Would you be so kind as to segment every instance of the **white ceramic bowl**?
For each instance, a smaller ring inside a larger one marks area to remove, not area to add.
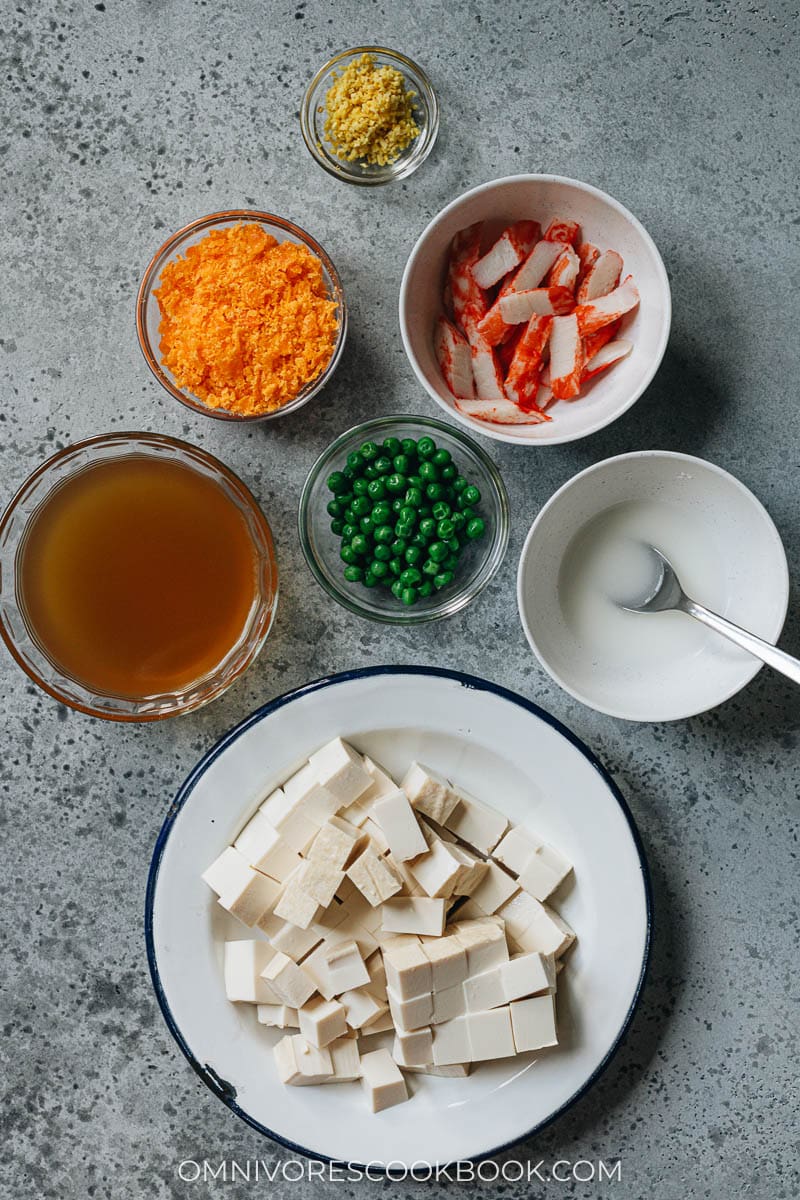
[[[480,185],[454,200],[432,220],[419,238],[405,267],[398,306],[404,350],[421,385],[447,414],[476,433],[513,444],[550,445],[577,440],[607,426],[631,407],[650,383],[662,360],[670,331],[672,299],[665,267],[653,240],[635,216],[611,196],[588,184],[555,175],[529,175],[511,176]],[[637,310],[624,319],[622,334],[633,342],[631,355],[591,382],[578,402],[559,402],[549,410],[553,421],[537,425],[507,426],[489,424],[461,415],[442,376],[434,351],[434,330],[439,313],[449,247],[455,233],[478,220],[490,220],[498,233],[507,223],[524,218],[538,219],[544,228],[556,216],[579,221],[583,238],[603,249],[616,249],[624,259],[624,274],[632,273],[642,299]]]
[[[573,734],[525,699],[475,677],[418,667],[381,667],[354,671],[314,683],[275,700],[240,724],[201,760],[171,804],[155,850],[148,884],[146,926],[148,957],[156,993],[168,1026],[192,1066],[212,1091],[253,1128],[313,1157],[386,1166],[390,1163],[446,1163],[493,1153],[550,1121],[584,1092],[606,1065],[632,1017],[642,987],[650,943],[651,905],[646,861],[631,815],[611,778]],[[272,1048],[282,1034],[258,1024],[252,1006],[225,1001],[222,964],[224,940],[253,936],[223,911],[199,875],[233,838],[267,792],[291,774],[318,746],[340,733],[399,778],[413,758],[419,757],[563,850],[574,865],[574,877],[564,882],[553,902],[579,936],[558,979],[558,1048],[479,1065],[467,1079],[410,1076],[411,1101],[374,1115],[358,1083],[306,1088],[283,1088],[274,1069]]]
[[[609,645],[608,653],[592,654],[580,643],[564,611],[567,603],[561,569],[571,541],[598,515],[618,504],[668,504],[675,529],[686,528],[686,551],[692,546],[692,560],[682,567],[680,535],[675,548],[663,547],[689,591],[692,562],[696,573],[699,546],[709,594],[694,594],[694,598],[771,642],[778,640],[788,606],[789,580],[785,553],[778,533],[767,511],[745,486],[724,470],[699,458],[667,451],[644,451],[610,458],[580,473],[559,489],[541,510],[527,536],[520,559],[517,586],[519,612],[528,641],[540,662],[561,687],[592,708],[628,720],[657,721],[683,719],[718,705],[744,687],[760,669],[759,661],[683,614],[635,615],[632,621],[690,623],[685,653],[635,654],[636,641],[620,655]],[[673,635],[673,626],[663,632]]]

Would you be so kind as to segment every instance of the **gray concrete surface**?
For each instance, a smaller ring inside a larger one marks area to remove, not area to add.
[[[501,1194],[680,1198],[797,1196],[797,907],[798,693],[766,671],[739,697],[706,716],[676,725],[633,727],[592,713],[560,692],[531,659],[516,618],[513,583],[522,537],[542,502],[578,469],[614,453],[649,446],[696,452],[734,471],[767,505],[784,537],[794,578],[800,579],[798,345],[798,16],[796,4],[636,3],[339,3],[3,0],[2,26],[0,412],[3,503],[33,467],[60,445],[100,431],[137,427],[184,436],[216,453],[253,487],[275,528],[284,588],[276,630],[259,662],[227,696],[202,713],[153,727],[123,728],[74,715],[39,694],[2,653],[2,871],[4,1116],[2,1197],[122,1198],[307,1193],[326,1186],[348,1196],[384,1193],[384,1184],[188,1184],[175,1174],[180,1160],[281,1160],[289,1156],[242,1125],[200,1085],[172,1042],[153,999],[144,957],[142,911],[149,856],[170,797],[198,756],[257,704],[326,672],[380,662],[433,663],[479,673],[517,689],[569,723],[602,757],[627,793],[651,859],[658,924],[649,983],[630,1035],[600,1083],[568,1114],[511,1158],[622,1161],[622,1183],[508,1184]],[[316,455],[339,430],[374,413],[431,411],[403,356],[395,312],[402,267],[419,230],[442,205],[471,184],[520,170],[563,172],[606,188],[641,217],[663,252],[673,285],[674,329],[664,365],[645,397],[614,427],[575,445],[533,453],[491,444],[512,496],[513,532],[507,561],[487,595],[448,624],[399,633],[361,622],[327,602],[299,555],[294,519],[302,480]],[[262,428],[234,429],[187,415],[150,378],[136,343],[132,305],[142,267],[165,235],[192,217],[230,206],[256,206],[293,217],[318,235],[342,271],[353,322],[348,348],[332,387],[298,416]],[[441,138],[430,160],[414,178],[383,190],[357,190],[327,178],[305,152],[296,116],[306,81],[328,53],[364,41],[400,47],[427,67],[443,104]],[[796,590],[782,644],[800,653]],[[489,1184],[462,1184],[481,1199],[499,1191]],[[405,1183],[397,1194],[420,1197],[429,1187]]]

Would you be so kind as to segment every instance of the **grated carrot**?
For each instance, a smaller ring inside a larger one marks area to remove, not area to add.
[[[291,401],[326,368],[333,352],[338,326],[335,302],[328,297],[321,261],[305,246],[286,241],[280,243],[258,224],[251,222],[213,231],[163,268],[159,287],[155,292],[160,308],[161,362],[172,374],[178,386],[188,388],[203,404],[242,415],[257,415],[276,410]]]

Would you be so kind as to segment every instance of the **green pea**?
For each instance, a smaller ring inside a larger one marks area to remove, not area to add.
[[[465,530],[466,537],[471,540],[479,539],[484,535],[486,526],[484,520],[479,517],[473,517],[467,524]]]
[[[417,452],[417,443],[414,438],[408,437],[401,439],[401,453],[408,456],[416,456]]]
[[[375,542],[387,544],[393,540],[394,536],[394,531],[389,523],[378,526],[374,531]]]
[[[409,487],[416,488],[421,491],[424,486],[424,481],[420,475],[418,473],[414,474],[410,474],[407,476],[407,480]]]
[[[454,572],[450,570],[446,570],[436,575],[433,580],[434,586],[437,590],[440,590],[453,582],[454,576]]]
[[[428,552],[429,558],[435,562],[441,562],[448,556],[448,548],[447,544],[441,541],[435,541],[428,546]]]
[[[452,520],[448,518],[441,519],[437,526],[437,535],[439,539],[446,541],[453,538],[455,531],[455,527]]]
[[[433,577],[440,572],[440,565],[429,557],[423,564],[421,569],[423,574],[430,577]]]
[[[398,438],[389,436],[383,441],[382,446],[387,454],[393,457],[401,451],[401,444]]]
[[[443,561],[440,565],[440,570],[447,570],[455,572],[458,565],[458,555],[450,553]]]
[[[347,507],[352,503],[353,497],[353,493],[351,489],[343,493],[337,494],[336,499],[343,507]]]
[[[423,496],[421,489],[414,487],[409,487],[406,492],[404,500],[406,505],[417,510],[422,504]],[[335,501],[330,503],[337,503]]]
[[[397,536],[392,542],[390,547],[394,556],[398,557],[404,555],[405,551],[407,547],[407,543],[405,539]]]
[[[345,567],[344,574],[345,579],[349,582],[360,582],[364,577],[364,571],[359,565],[350,565]]]
[[[436,450],[432,457],[432,462],[437,466],[441,467],[449,465],[452,459],[449,451],[445,448],[441,448]]]
[[[363,533],[357,533],[352,539],[350,544],[355,553],[362,557],[370,551],[370,542]]]
[[[344,520],[337,518],[332,520],[330,524],[331,531],[337,536],[341,536],[343,530],[345,525]]]
[[[430,517],[423,517],[419,523],[419,531],[424,537],[429,538],[435,534],[436,528],[436,522]]]
[[[450,505],[443,501],[437,501],[432,508],[432,516],[438,521],[450,517],[451,513]]]
[[[422,574],[417,568],[412,566],[405,569],[400,576],[401,582],[406,586],[413,587],[422,582]]]
[[[433,502],[437,501],[443,498],[444,490],[442,485],[438,483],[433,482],[426,485],[426,496]]]
[[[358,532],[358,529],[355,523],[356,519],[355,516],[352,522],[346,522],[343,526],[341,535],[344,540],[349,542]]]
[[[397,494],[401,492],[405,492],[407,483],[405,475],[398,472],[394,472],[385,481],[387,490],[393,494]]]
[[[430,459],[436,451],[436,445],[432,438],[428,436],[423,436],[417,443],[417,454],[422,459]]]
[[[461,493],[468,485],[467,480],[462,476],[458,475],[453,479],[452,484],[453,488],[456,493]]]
[[[411,461],[408,455],[404,454],[399,454],[393,458],[393,467],[395,472],[404,476],[408,474],[411,468]]]
[[[367,496],[359,496],[354,499],[351,508],[356,517],[363,517],[370,513],[372,508],[372,504]]]
[[[481,499],[481,494],[478,488],[473,485],[470,485],[462,491],[462,501],[470,506],[477,505]]]
[[[379,449],[377,445],[374,441],[367,441],[360,446],[360,453],[364,461],[367,462],[374,460],[379,454]]]
[[[364,572],[362,583],[369,588],[376,587],[379,582],[372,571],[368,570]]]
[[[423,550],[426,550],[428,541],[429,539],[417,531],[410,540],[410,544]]]
[[[367,493],[373,500],[378,501],[384,499],[386,492],[385,484],[382,478],[370,480],[367,484]]]
[[[459,532],[466,524],[466,519],[463,512],[457,511],[451,514],[451,519],[455,532]]]
[[[374,523],[371,516],[364,516],[359,521],[359,528],[362,534],[371,536],[374,531]]]
[[[458,555],[461,551],[461,544],[458,538],[452,536],[444,541],[451,553]]]
[[[392,556],[391,548],[385,544],[377,544],[373,550],[375,560],[388,563]]]
[[[405,568],[402,560],[398,557],[393,557],[389,563],[389,569],[393,576],[399,578]]]
[[[335,471],[327,478],[327,486],[330,491],[336,495],[348,491],[348,481],[344,473],[339,471]]]
[[[369,482],[365,477],[361,476],[354,479],[352,486],[354,497],[360,497],[365,496],[368,492]]]
[[[418,590],[414,587],[404,587],[400,594],[400,598],[403,605],[410,607],[418,601]]]
[[[424,461],[420,464],[419,471],[420,478],[426,483],[435,482],[439,480],[439,472],[437,467],[430,461]]]
[[[372,465],[378,475],[387,475],[391,473],[392,469],[392,460],[385,454],[381,455],[373,461]]]
[[[414,507],[404,504],[400,509],[398,513],[398,520],[406,522],[416,524],[418,515],[416,510]]]
[[[365,463],[364,459],[358,451],[354,451],[347,455],[347,467],[351,469],[354,473],[357,473],[364,469]]]
[[[456,479],[458,472],[454,464],[450,463],[442,468],[440,473],[442,481],[450,483]]]
[[[369,570],[377,580],[381,580],[389,575],[389,568],[386,562],[376,558],[369,564]]]
[[[343,517],[346,523],[351,524],[355,524],[357,518],[351,504],[344,510]]]
[[[353,469],[346,465],[341,469],[341,473],[349,482],[354,478],[356,473]]]
[[[414,525],[410,522],[398,521],[395,527],[395,533],[398,539],[406,540],[412,537],[414,533]]]
[[[477,515],[474,508],[470,506],[464,506],[461,511],[463,516],[467,522],[472,519]]]
[[[338,500],[334,499],[329,502],[326,506],[326,510],[329,515],[334,518],[342,517],[345,510],[345,507]]]
[[[380,501],[373,506],[371,516],[375,525],[387,523],[391,515],[391,508],[388,501]]]
[[[371,462],[364,467],[363,476],[369,481],[373,481],[379,477],[380,473],[376,468],[375,463]]]
[[[432,580],[427,579],[417,588],[419,598],[428,598],[434,593],[434,586]]]
[[[391,585],[391,592],[397,599],[401,598],[403,587],[398,578],[395,578]]]
[[[412,544],[409,545],[404,553],[404,557],[409,566],[416,566],[424,555],[421,547],[417,545]]]
[[[344,542],[340,549],[340,557],[347,565],[355,565],[358,557],[357,553],[348,542]]]

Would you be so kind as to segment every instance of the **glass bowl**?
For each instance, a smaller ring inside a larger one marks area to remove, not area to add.
[[[506,551],[509,534],[509,510],[506,490],[499,472],[484,450],[463,432],[435,419],[403,415],[373,419],[357,426],[339,436],[315,462],[304,485],[299,508],[299,535],[306,560],[318,582],[339,604],[361,617],[396,625],[410,625],[439,619],[460,611],[478,595],[499,569]],[[326,506],[332,498],[326,482],[330,472],[343,468],[347,455],[368,439],[380,443],[389,436],[418,438],[431,435],[438,447],[449,450],[461,474],[480,489],[481,499],[478,510],[487,525],[484,537],[464,547],[453,583],[430,597],[420,599],[412,608],[406,608],[388,591],[380,588],[366,589],[362,584],[345,581],[340,553],[341,539],[332,532]]]
[[[343,352],[347,328],[347,313],[341,280],[332,261],[319,243],[304,230],[291,222],[273,214],[250,210],[229,210],[200,218],[183,227],[163,244],[147,266],[139,288],[136,305],[136,321],[139,344],[148,366],[159,383],[176,399],[195,412],[214,419],[241,422],[259,422],[286,416],[303,406],[325,386],[335,371]],[[188,389],[177,385],[170,371],[161,365],[159,350],[160,307],[154,293],[160,281],[161,273],[166,263],[185,253],[188,247],[200,241],[213,229],[223,229],[241,223],[256,223],[279,241],[288,241],[304,245],[321,260],[328,296],[336,302],[339,325],[338,334],[331,358],[324,370],[304,387],[293,400],[272,412],[244,415],[208,406]]]
[[[19,490],[0,519],[0,633],[13,657],[34,682],[53,698],[83,713],[110,720],[136,722],[156,720],[198,709],[223,693],[255,659],[270,632],[277,606],[278,590],[277,567],[269,524],[249,490],[227,467],[205,451],[170,437],[145,433],[117,433],[94,437],[66,448],[39,466]],[[91,466],[133,456],[170,459],[198,471],[221,486],[243,515],[255,549],[258,566],[255,597],[244,632],[213,670],[193,682],[185,691],[131,698],[98,693],[68,674],[50,659],[26,621],[19,569],[27,532],[42,503],[67,480]]]
[[[364,46],[347,50],[328,60],[318,71],[308,86],[301,109],[301,129],[308,150],[319,165],[336,178],[361,186],[375,186],[408,177],[424,162],[433,148],[439,129],[439,108],[437,99],[427,75],[416,63],[401,53],[379,46]],[[372,55],[377,65],[394,67],[402,74],[409,90],[414,93],[412,101],[413,115],[421,132],[394,162],[382,166],[359,161],[345,162],[334,155],[327,142],[324,132],[326,117],[325,97],[334,79],[334,72],[339,72],[365,53]]]

